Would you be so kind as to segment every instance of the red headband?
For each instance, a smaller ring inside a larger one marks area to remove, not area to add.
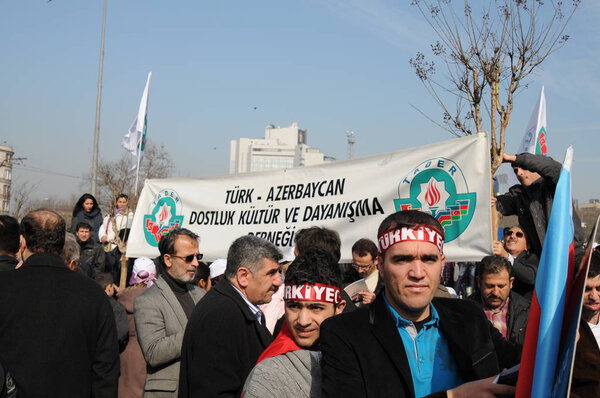
[[[408,241],[417,241],[431,243],[437,246],[440,252],[443,252],[443,243],[444,241],[441,234],[436,230],[427,226],[420,225],[413,227],[404,227],[399,229],[395,228],[390,229],[379,235],[378,240],[380,253],[382,254],[392,246],[398,243]]]
[[[317,283],[313,285],[307,283],[302,285],[285,284],[284,295],[284,301],[316,301],[328,303],[337,304],[341,302],[341,295],[340,290],[338,287]]]

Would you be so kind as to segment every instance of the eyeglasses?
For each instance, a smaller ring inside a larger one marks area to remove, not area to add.
[[[369,265],[362,265],[352,264],[352,268],[353,267],[357,270],[367,270],[373,266],[373,264]]]
[[[512,231],[508,231],[505,233],[505,237],[508,237],[513,235],[513,232],[515,236],[519,238],[523,238],[524,236],[523,232],[518,231],[514,232]]]
[[[173,254],[170,256],[183,259],[186,263],[191,263],[194,259],[195,258],[199,261],[203,258],[203,254],[201,253],[197,253],[199,254],[193,254],[183,257],[185,256],[178,256]]]

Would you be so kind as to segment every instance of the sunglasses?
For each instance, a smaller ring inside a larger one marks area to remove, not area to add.
[[[513,235],[513,232],[515,236],[519,238],[523,238],[524,236],[523,232],[517,231],[518,232],[508,231],[505,233],[505,237],[508,237]]]
[[[183,259],[186,263],[191,263],[194,259],[195,258],[199,261],[203,258],[203,254],[201,253],[197,254],[193,254],[183,257],[185,256],[178,256],[173,254],[170,256]]]

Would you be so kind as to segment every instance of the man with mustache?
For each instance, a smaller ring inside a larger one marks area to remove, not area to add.
[[[525,331],[529,312],[530,302],[511,289],[515,279],[512,273],[510,263],[504,258],[496,256],[485,256],[477,266],[476,282],[479,289],[468,298],[481,304],[488,320],[499,330],[503,337],[514,343],[522,345],[525,337]]]
[[[512,291],[517,293],[531,301],[539,260],[538,256],[530,251],[530,246],[527,236],[524,231],[520,226],[514,226],[504,230],[504,243],[497,241],[493,241],[493,254],[507,259],[512,265],[511,269],[514,280]]]
[[[582,315],[579,330],[579,338],[576,348],[571,393],[571,397],[596,397],[600,396],[600,280],[600,248],[597,247],[593,252],[587,277],[583,301]]]
[[[273,295],[282,284],[280,262],[282,255],[272,243],[252,235],[246,235],[234,240],[228,251],[226,267],[223,279],[212,288],[194,310],[186,329],[181,349],[182,357],[179,385],[179,397],[238,397],[246,379],[259,356],[274,339],[266,326],[266,318],[258,306],[270,302]]]
[[[155,283],[134,300],[134,315],[138,340],[147,364],[147,374],[144,390],[144,398],[153,397],[176,397],[179,377],[181,349],[185,328],[196,304],[205,295],[205,291],[191,283],[202,256],[199,252],[198,236],[190,230],[183,228],[175,228],[160,239],[158,247],[161,255],[157,260],[160,274]]]

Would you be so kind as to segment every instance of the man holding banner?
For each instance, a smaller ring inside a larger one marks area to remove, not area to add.
[[[465,300],[434,298],[445,257],[443,249],[444,230],[437,220],[427,213],[405,209],[389,216],[379,225],[378,238],[380,256],[379,269],[385,285],[384,292],[368,307],[330,318],[323,323],[321,330],[323,392],[326,397],[419,397],[431,394],[450,397],[469,396],[484,392],[493,395],[505,395],[514,393],[515,389],[510,386],[492,383],[492,378],[505,368],[509,368],[519,362],[519,349],[504,339],[489,322],[481,309],[476,303]]]

